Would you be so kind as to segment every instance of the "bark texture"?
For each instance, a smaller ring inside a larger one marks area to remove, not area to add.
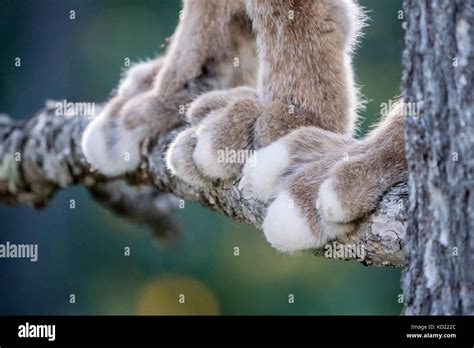
[[[158,231],[164,227],[159,225],[169,213],[170,207],[177,207],[179,202],[164,195],[166,203],[163,207],[163,192],[171,193],[176,196],[199,203],[239,221],[247,223],[260,229],[266,208],[261,202],[245,196],[239,191],[235,182],[218,182],[205,190],[199,190],[170,175],[166,168],[163,154],[177,131],[147,140],[142,147],[142,165],[137,171],[122,178],[108,179],[91,170],[85,160],[81,151],[80,144],[82,133],[89,121],[87,117],[55,115],[54,103],[50,103],[36,116],[23,124],[14,123],[7,117],[0,118],[0,202],[33,204],[39,207],[45,205],[57,190],[72,185],[86,185],[100,201],[121,214],[134,220],[148,224]],[[404,261],[403,247],[405,235],[405,203],[407,199],[407,185],[399,185],[388,192],[380,203],[377,211],[360,223],[356,232],[339,241],[343,244],[362,244],[365,250],[365,258],[361,262],[366,265],[389,266],[401,266]],[[324,250],[315,250],[315,255],[324,255]],[[135,185],[139,185],[139,190],[133,189]]]
[[[474,314],[474,117],[474,94],[472,87],[474,76],[474,2],[470,0],[407,0],[404,5],[407,18],[406,49],[404,55],[403,97],[406,102],[418,104],[420,116],[408,116],[406,126],[407,158],[409,165],[409,186],[410,198],[406,244],[407,266],[404,270],[401,283],[404,291],[405,304],[404,315],[443,314]]]

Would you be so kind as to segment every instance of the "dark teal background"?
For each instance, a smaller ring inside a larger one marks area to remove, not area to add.
[[[198,314],[205,313],[236,314],[398,314],[402,307],[398,302],[400,270],[362,267],[355,262],[330,261],[307,254],[289,256],[277,253],[265,241],[262,233],[190,203],[175,213],[184,229],[184,235],[166,245],[158,243],[146,228],[132,224],[108,211],[92,200],[83,188],[70,188],[59,193],[45,209],[39,210],[23,206],[12,207],[0,206],[0,243],[39,243],[39,260],[36,264],[25,260],[0,260],[0,314]],[[103,0],[99,1],[41,0],[0,0],[0,111],[19,119],[31,117],[49,99],[96,102],[104,101],[117,82],[126,56],[135,61],[154,56],[163,50],[159,47],[172,32],[177,22],[180,3],[175,0]],[[403,43],[402,21],[398,18],[402,0],[361,0],[371,18],[355,58],[355,68],[362,91],[368,101],[366,110],[362,112],[361,134],[378,118],[380,104],[397,95],[401,71],[401,55]],[[178,299],[180,292],[186,295],[186,304],[179,304]],[[14,57],[21,57],[22,67],[14,67]],[[76,210],[69,209],[69,199],[76,199]],[[288,304],[288,294],[295,294],[295,304]],[[131,257],[123,256],[126,246],[131,247]],[[76,294],[76,304],[69,303],[69,294]],[[76,20],[69,20],[69,10],[75,10]],[[235,246],[240,247],[240,257],[233,254]]]

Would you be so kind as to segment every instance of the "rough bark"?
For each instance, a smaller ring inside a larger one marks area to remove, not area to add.
[[[49,104],[44,110],[24,124],[18,124],[5,117],[0,120],[0,201],[4,202],[33,204],[37,206],[44,206],[57,190],[72,185],[83,185],[89,187],[102,202],[124,215],[153,226],[168,212],[170,205],[177,206],[177,202],[169,199],[164,212],[155,201],[159,196],[157,192],[168,192],[184,199],[200,203],[237,220],[250,224],[260,229],[266,207],[260,202],[243,195],[234,183],[217,182],[207,190],[199,190],[170,175],[166,169],[163,154],[176,132],[150,139],[143,144],[142,165],[139,170],[120,179],[119,183],[115,183],[117,179],[107,179],[90,169],[81,152],[80,143],[82,132],[89,121],[86,117],[54,115],[54,104]],[[403,248],[405,233],[405,221],[404,206],[407,199],[407,185],[399,185],[388,192],[380,203],[376,211],[359,224],[357,231],[339,242],[343,244],[358,244],[364,247],[365,257],[361,262],[366,265],[401,266],[404,261]],[[138,193],[130,188],[129,185],[141,185],[142,189]],[[324,250],[315,250],[316,255],[324,254]]]
[[[474,2],[470,0],[406,0],[405,13],[407,17],[406,49],[404,55],[403,97],[407,103],[418,103],[420,116],[408,116],[406,126],[407,158],[409,165],[409,187],[410,197],[406,245],[407,266],[404,270],[401,283],[404,291],[405,304],[404,315],[435,314],[474,314],[474,135],[474,94],[472,88],[474,76]]]

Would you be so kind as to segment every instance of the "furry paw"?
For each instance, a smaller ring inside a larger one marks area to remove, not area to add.
[[[196,140],[192,155],[192,160],[203,176],[213,180],[220,179],[225,180],[232,179],[239,175],[242,167],[246,162],[252,160],[252,135],[254,123],[261,111],[253,89],[246,87],[240,87],[231,90],[210,92],[198,98],[191,106],[188,112],[187,117],[191,124],[197,124],[195,131]],[[180,175],[178,170],[177,175]]]
[[[156,96],[150,91],[155,77],[158,73],[163,63],[163,59],[159,58],[151,61],[135,65],[127,71],[119,86],[116,97],[112,98],[98,116],[93,119],[84,132],[81,143],[82,150],[88,162],[100,172],[108,176],[117,176],[137,168],[140,162],[140,145],[142,141],[150,132],[150,125],[143,121],[152,117],[156,111]]]
[[[84,132],[81,145],[86,159],[100,172],[109,176],[117,176],[137,168],[141,160],[140,151],[140,146],[143,140],[150,135],[166,127],[165,114],[161,107],[162,103],[152,90],[133,97],[124,103],[119,95],[110,101],[106,107],[88,126]]]
[[[180,133],[172,143],[167,151],[166,158],[167,166],[171,173],[179,177],[193,186],[202,187],[208,186],[213,180],[220,179],[224,180],[231,179],[239,174],[242,166],[249,158],[252,128],[259,111],[256,101],[256,94],[253,89],[246,87],[241,87],[230,90],[214,91],[202,95],[191,104],[186,116],[188,121],[192,126]]]
[[[271,198],[277,184],[278,179],[287,169],[290,164],[290,156],[285,141],[279,140],[266,147],[259,150],[254,154],[253,161],[248,161],[243,168],[243,176],[240,181],[238,189],[247,191],[254,197],[266,202]]]
[[[294,162],[289,166],[285,175],[280,178],[277,187],[278,192],[275,199],[270,205],[263,223],[263,230],[268,241],[280,251],[289,252],[323,247],[328,241],[351,232],[355,229],[352,224],[340,224],[327,221],[322,217],[316,206],[321,184],[328,178],[331,169],[339,157],[339,154],[335,154],[307,162]],[[298,156],[293,153],[292,157]]]
[[[81,144],[83,152],[88,162],[94,166],[98,171],[108,176],[116,176],[132,170],[136,169],[140,161],[140,149],[139,145],[144,136],[145,132],[143,128],[127,129],[120,118],[113,118],[105,111],[95,118],[87,127],[83,135]]]

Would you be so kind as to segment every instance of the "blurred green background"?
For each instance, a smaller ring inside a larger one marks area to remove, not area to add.
[[[24,206],[10,207],[0,206],[0,243],[39,243],[39,262],[0,259],[0,314],[344,314],[399,314],[402,307],[398,302],[400,270],[364,267],[355,262],[331,261],[305,254],[290,256],[277,253],[265,241],[262,233],[191,203],[176,212],[176,218],[184,229],[184,235],[168,244],[158,243],[147,228],[132,224],[95,203],[83,188],[72,188],[60,192],[47,208],[40,211]],[[165,38],[171,35],[178,20],[180,2],[176,0],[80,0],[0,0],[0,111],[19,119],[29,118],[43,106],[46,99],[100,102],[105,100],[118,81],[125,57],[137,61],[161,53]],[[355,70],[364,95],[368,101],[367,108],[362,113],[361,134],[379,118],[380,104],[398,94],[403,42],[402,21],[398,18],[402,0],[365,0],[360,2],[369,12],[371,19],[355,58]],[[21,57],[22,67],[14,67],[15,57]],[[76,199],[76,209],[69,209],[69,199]],[[179,293],[186,296],[184,305],[179,303]],[[131,247],[131,256],[124,256],[125,247]],[[241,256],[234,256],[234,247],[239,247]],[[294,294],[294,304],[288,301],[289,294]],[[70,303],[70,294],[75,294],[75,303]],[[75,19],[70,19],[70,10],[75,11]]]

